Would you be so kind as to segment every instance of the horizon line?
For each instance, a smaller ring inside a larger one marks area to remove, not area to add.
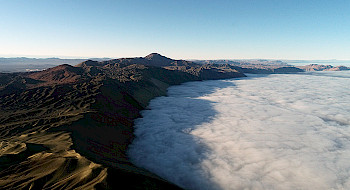
[[[144,56],[139,56],[127,57],[129,56],[123,57],[90,57],[70,56],[56,56],[36,55],[15,55],[11,56],[5,55],[0,55],[0,58],[10,59],[13,58],[19,58],[38,59],[70,59],[74,60],[81,59],[87,59],[85,60],[92,59],[112,59],[129,58],[133,58],[146,57]],[[288,59],[282,58],[284,59],[272,58],[228,58],[208,59],[202,59],[191,58],[187,59],[179,59],[182,60],[190,60],[188,61],[195,60],[200,60],[198,61],[205,60],[271,60],[290,61],[350,61],[350,59]],[[161,55],[165,56],[162,54],[161,54]]]

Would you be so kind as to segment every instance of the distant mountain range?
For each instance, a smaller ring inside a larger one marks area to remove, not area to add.
[[[0,64],[42,64],[69,64],[74,65],[86,60],[88,59],[70,59],[52,58],[32,58],[22,57],[10,58],[6,58],[0,57]],[[105,60],[109,60],[111,58],[89,58],[92,60],[101,61]]]
[[[70,65],[74,65],[78,64],[87,60],[88,59],[71,59],[49,58],[33,58],[20,57],[16,58],[0,58],[0,72],[8,72],[6,73],[15,72],[19,72],[38,71],[59,65],[66,64]],[[192,60],[188,61],[190,62],[198,64],[226,64],[238,66],[256,65],[279,66],[277,67],[286,66],[292,66],[285,62],[278,60],[254,59],[247,60]],[[109,58],[91,58],[88,60],[98,61],[103,62],[101,61],[113,60]],[[160,59],[163,62],[153,63],[155,65],[162,63],[163,64],[168,62],[172,60],[164,58]],[[135,58],[121,58],[126,62],[131,60],[136,61]],[[143,61],[146,65],[147,64],[145,60],[149,59],[155,55],[150,55],[151,57],[145,57]],[[141,62],[141,59],[136,60]]]
[[[236,59],[238,60],[193,60],[191,61],[196,62],[202,64],[230,64],[239,66],[250,65],[268,65],[285,66],[293,66],[279,60],[275,60],[257,59],[250,59],[242,60]]]
[[[287,63],[291,65],[299,66],[303,66],[312,64],[323,65],[341,66],[345,66],[350,67],[350,60],[337,60],[333,59],[335,60],[282,60],[282,61]]]
[[[306,71],[339,71],[350,70],[350,67],[342,66],[323,65],[315,64],[308,64],[310,65],[300,66],[295,66],[298,68],[302,69]]]
[[[33,71],[37,71],[49,68],[55,66],[63,64],[75,65],[82,62],[86,60],[87,59],[71,59],[49,58],[29,58],[25,57],[9,58],[1,58],[0,56],[0,72],[20,72]],[[91,60],[101,61],[105,60],[109,60],[109,58],[92,58]]]

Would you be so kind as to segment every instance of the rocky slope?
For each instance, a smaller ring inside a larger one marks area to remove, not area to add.
[[[39,72],[0,74],[0,189],[124,189],[178,189],[178,187],[141,168],[134,166],[128,159],[126,155],[126,149],[133,139],[133,119],[140,117],[140,110],[145,109],[151,99],[157,96],[166,95],[167,87],[189,81],[238,77],[246,76],[234,67],[224,67],[216,65],[198,65],[192,62],[180,60],[173,60],[157,54],[151,54],[143,58],[126,58],[99,62],[89,60],[81,63],[74,67],[69,65],[62,65]]]

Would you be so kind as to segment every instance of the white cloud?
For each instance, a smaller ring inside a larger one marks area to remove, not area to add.
[[[168,97],[160,97],[151,101],[150,109],[142,112],[143,118],[137,120],[135,133],[137,137],[129,150],[129,154],[133,162],[137,165],[145,168],[187,189],[345,189],[350,189],[350,183],[350,72],[335,73],[338,77],[332,77],[330,71],[315,74],[272,75],[235,80],[194,82],[169,88]]]

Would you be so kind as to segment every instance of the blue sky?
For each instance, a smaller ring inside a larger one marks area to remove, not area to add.
[[[152,52],[158,52],[168,57],[182,59],[228,59],[251,58],[286,59],[350,59],[350,0],[344,0],[212,0],[95,0],[0,0],[0,56],[5,57],[21,56],[36,57],[127,57],[144,56]]]

